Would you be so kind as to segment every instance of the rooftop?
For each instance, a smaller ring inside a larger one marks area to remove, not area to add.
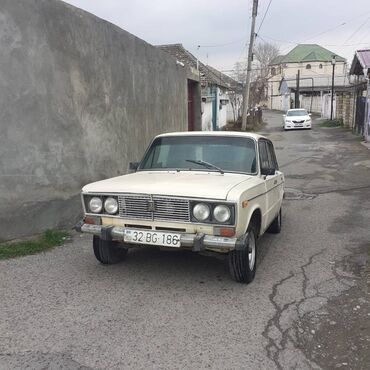
[[[272,65],[287,63],[315,62],[329,62],[332,60],[332,56],[335,55],[336,61],[345,63],[346,59],[323,47],[319,45],[315,44],[299,44],[291,50],[288,54],[279,56],[274,59],[271,64]]]
[[[165,45],[158,45],[157,47],[173,56],[177,60],[195,69],[199,68],[201,84],[204,86],[208,83],[213,84],[224,87],[228,89],[234,89],[241,88],[241,84],[235,80],[212,67],[204,64],[197,59],[197,58],[184,48],[182,44],[167,44]]]
[[[351,75],[362,75],[364,74],[364,70],[368,70],[370,67],[370,49],[363,49],[361,50],[357,50],[351,65],[350,72]]]

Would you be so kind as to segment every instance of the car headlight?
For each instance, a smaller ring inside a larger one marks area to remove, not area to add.
[[[118,203],[116,199],[112,197],[108,197],[105,201],[104,204],[104,208],[107,213],[112,215],[116,213],[117,213],[118,209]]]
[[[204,203],[199,203],[195,205],[193,209],[193,214],[195,218],[199,221],[204,221],[208,219],[210,215],[210,209],[208,205]]]
[[[287,120],[284,122],[288,123],[291,123],[291,120]]]
[[[213,215],[215,219],[216,220],[221,223],[225,223],[226,222],[230,219],[231,215],[231,213],[230,208],[224,205],[219,205],[214,208]]]
[[[102,210],[103,205],[102,202],[101,198],[97,197],[92,197],[89,202],[89,208],[91,212],[96,213],[100,213]]]

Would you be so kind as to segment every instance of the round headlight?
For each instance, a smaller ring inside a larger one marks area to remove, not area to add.
[[[118,209],[118,203],[116,199],[111,197],[109,197],[105,200],[104,205],[105,211],[109,214],[113,214],[117,213]]]
[[[231,217],[231,213],[230,208],[224,205],[219,205],[214,208],[213,215],[216,220],[221,223],[223,223],[227,222],[230,218]]]
[[[89,205],[90,211],[94,213],[100,213],[102,209],[102,200],[98,197],[94,197],[90,199]]]
[[[210,209],[208,205],[204,203],[199,203],[195,205],[193,209],[193,214],[196,219],[200,221],[204,221],[209,218],[210,214]]]

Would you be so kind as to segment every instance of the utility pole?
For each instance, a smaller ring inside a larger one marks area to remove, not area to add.
[[[330,119],[332,122],[333,118],[333,111],[334,93],[334,78],[335,74],[336,56],[334,55],[333,54],[331,63],[332,65],[332,83],[331,100],[331,112]]]
[[[258,5],[258,0],[253,0],[252,20],[251,27],[250,40],[249,44],[248,57],[247,72],[243,100],[242,124],[242,130],[246,131],[247,123],[247,119],[249,104],[249,92],[250,88],[251,70],[253,55],[253,49],[255,37],[255,25],[257,13]]]
[[[300,70],[298,70],[296,77],[296,84],[295,101],[295,108],[300,108],[300,103],[299,99],[300,93]]]

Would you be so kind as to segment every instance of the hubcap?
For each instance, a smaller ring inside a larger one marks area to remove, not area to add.
[[[255,233],[251,232],[249,233],[248,242],[248,255],[249,269],[252,271],[254,269],[256,250],[256,246],[254,234]]]

